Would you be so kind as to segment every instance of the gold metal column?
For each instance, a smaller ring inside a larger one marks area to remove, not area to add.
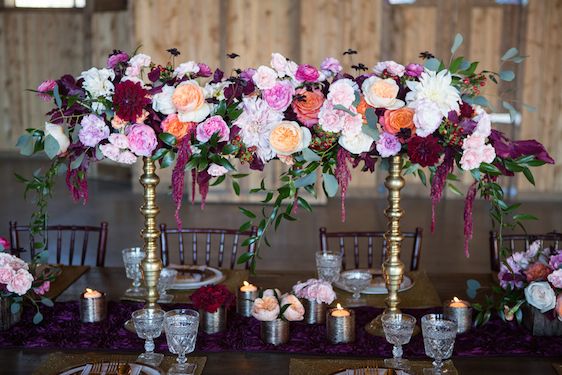
[[[144,188],[144,202],[140,209],[145,219],[143,228],[140,234],[144,241],[144,249],[146,253],[146,257],[142,264],[143,276],[147,290],[147,296],[145,308],[152,309],[160,309],[157,303],[158,295],[157,284],[162,267],[162,263],[158,253],[158,240],[160,233],[156,222],[156,218],[159,212],[159,208],[156,204],[156,187],[161,179],[155,174],[156,164],[150,157],[143,157],[143,173],[140,177],[139,181]]]

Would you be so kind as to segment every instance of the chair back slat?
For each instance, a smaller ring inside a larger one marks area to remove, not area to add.
[[[384,262],[387,252],[387,242],[384,236],[385,232],[380,231],[352,232],[329,232],[323,227],[319,229],[320,251],[328,251],[329,247],[329,239],[333,238],[335,243],[337,239],[342,257],[342,268],[346,270],[346,252],[345,239],[349,238],[353,244],[353,259],[355,268],[362,268],[361,261],[364,249],[361,244],[366,242],[367,246],[367,267],[371,268],[375,267],[374,262],[374,240],[381,240],[381,254],[379,267]],[[422,228],[416,228],[415,232],[403,232],[402,235],[405,239],[411,239],[413,243],[411,254],[410,271],[418,270],[420,261],[423,231]]]
[[[257,235],[257,228],[252,226],[251,230],[241,232],[235,229],[213,228],[184,228],[180,229],[174,228],[169,228],[164,224],[160,224],[160,233],[161,254],[163,263],[167,267],[172,261],[172,256],[170,255],[169,240],[169,235],[177,235],[179,239],[179,260],[181,265],[185,264],[185,260],[183,254],[184,249],[183,240],[183,234],[191,235],[192,254],[191,264],[198,265],[198,235],[205,235],[205,246],[204,250],[205,254],[205,264],[209,266],[215,265],[222,268],[225,261],[226,238],[232,239],[232,249],[229,254],[231,258],[229,263],[231,270],[235,267],[237,259],[238,247],[241,236],[248,237]],[[255,248],[255,244],[248,245],[248,252],[253,252]],[[246,263],[245,267],[248,268],[250,264]],[[218,237],[218,241],[212,239]]]
[[[71,265],[75,264],[74,260],[76,252],[76,243],[79,234],[83,236],[82,247],[79,265],[85,265],[88,260],[93,258],[92,264],[102,268],[105,264],[105,256],[107,245],[107,239],[108,227],[107,222],[102,222],[100,226],[82,225],[50,225],[46,227],[45,235],[46,249],[51,252],[49,237],[50,232],[56,237],[56,244],[54,256],[55,262],[60,264]],[[17,222],[10,222],[10,231],[11,247],[10,252],[20,257],[28,255],[31,261],[36,255],[35,240],[28,225],[18,225]],[[90,248],[89,243],[90,233],[98,234],[98,241],[96,245],[96,252],[95,257],[88,257],[88,252]],[[29,241],[29,249],[23,249],[20,244],[20,233],[27,234]]]

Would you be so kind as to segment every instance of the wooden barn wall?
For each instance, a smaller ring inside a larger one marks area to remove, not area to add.
[[[165,63],[169,57],[165,50],[174,46],[182,52],[177,61],[193,60],[202,61],[229,71],[235,68],[269,63],[271,51],[278,51],[300,62],[319,64],[324,56],[339,56],[347,68],[359,61],[370,67],[376,60],[391,59],[402,62],[418,61],[418,53],[426,50],[448,59],[452,36],[460,31],[466,40],[459,52],[470,58],[479,58],[483,68],[498,70],[500,55],[511,46],[518,47],[531,58],[520,67],[516,67],[519,77],[515,82],[501,86],[489,85],[484,92],[491,95],[506,94],[521,103],[525,102],[538,108],[534,113],[523,112],[523,123],[517,128],[507,125],[498,126],[504,131],[515,138],[535,138],[541,140],[556,159],[561,159],[562,120],[559,114],[562,103],[560,84],[562,52],[562,30],[558,21],[562,15],[562,0],[530,0],[527,6],[499,5],[493,0],[418,0],[412,5],[389,5],[386,0],[207,0],[203,2],[196,0],[129,0],[129,10],[116,12],[97,12],[88,20],[81,12],[0,12],[0,80],[4,88],[0,94],[0,150],[12,150],[19,133],[28,126],[40,126],[46,107],[24,89],[36,87],[43,78],[54,77],[64,72],[80,73],[89,57],[91,64],[103,65],[108,52],[115,47],[131,50],[139,46],[156,61]],[[354,173],[349,196],[372,196],[373,190],[381,192],[384,173],[378,172],[374,174]],[[535,171],[538,191],[548,193],[562,193],[562,175],[560,166],[549,166]],[[408,177],[407,193],[427,196],[427,189]],[[522,192],[535,191],[523,180],[515,179],[515,186]],[[359,50],[358,54],[350,57],[340,55],[349,48]],[[215,193],[226,199],[233,199],[226,190]],[[232,60],[225,56],[232,51],[239,54],[239,58]],[[168,175],[162,171],[164,182]]]

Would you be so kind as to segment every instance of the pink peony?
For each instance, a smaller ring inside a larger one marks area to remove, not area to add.
[[[334,109],[332,103],[329,101],[325,101],[323,105],[318,114],[318,122],[322,130],[330,132],[339,132],[343,129],[344,123],[343,111],[339,111]]]
[[[284,312],[283,315],[284,318],[289,321],[299,321],[304,319],[304,315],[305,311],[304,307],[297,297],[291,294],[287,294],[282,297],[281,302],[281,306],[290,305]]]
[[[50,289],[50,281],[46,280],[48,281],[43,282],[40,286],[33,289],[33,290],[37,295],[41,295],[41,296],[47,293]]]
[[[0,267],[0,283],[5,285],[10,284],[16,273],[11,267]]]
[[[562,270],[558,269],[560,270],[556,270],[549,275],[548,276],[547,278],[550,283],[556,288],[562,288]]]
[[[394,61],[383,61],[378,63],[373,67],[373,71],[378,75],[382,75],[385,71],[389,74],[395,76],[402,77],[405,72],[405,68],[403,65],[399,64]]]
[[[10,283],[7,284],[7,291],[15,293],[21,296],[28,292],[32,285],[33,277],[28,271],[24,269],[19,269],[15,274],[12,279]]]
[[[23,260],[15,256],[12,256],[7,265],[13,269],[15,271],[17,271],[21,269],[28,270],[29,270],[29,265]]]
[[[137,156],[135,155],[131,152],[127,150],[123,151],[122,150],[118,156],[117,161],[118,162],[124,164],[134,164],[137,160]]]
[[[39,85],[37,89],[38,93],[38,95],[43,101],[48,102],[51,98],[51,94],[53,91],[56,85],[56,81],[52,80],[46,80]]]
[[[198,75],[201,77],[209,77],[212,75],[212,71],[210,67],[207,64],[201,63],[198,64],[199,70]]]
[[[315,301],[318,303],[323,303],[330,304],[336,299],[336,295],[330,283],[322,280],[314,279],[310,279],[305,282],[296,284],[293,288],[294,293],[297,297]]]
[[[293,85],[288,81],[278,81],[272,88],[264,90],[262,94],[263,98],[270,107],[275,110],[280,111],[284,111],[288,108],[292,101],[295,91]]]
[[[213,163],[209,165],[207,172],[210,176],[217,177],[219,177],[228,173],[228,169],[220,165]]]
[[[252,77],[253,81],[259,89],[263,90],[270,89],[274,87],[277,81],[277,72],[271,68],[266,66],[262,66],[258,67]]]
[[[150,156],[157,146],[157,139],[154,130],[150,126],[143,124],[135,124],[128,128],[127,136],[130,146],[130,150],[134,153],[139,156]]]
[[[421,64],[409,63],[405,68],[405,74],[411,77],[419,77],[424,72],[424,68]]]
[[[120,151],[118,147],[113,144],[109,143],[108,144],[100,145],[99,149],[101,150],[102,155],[111,160],[118,162],[119,160]]]
[[[0,236],[0,246],[4,249],[9,249],[11,246],[8,240],[4,237]]]
[[[124,52],[119,51],[118,53],[115,53],[109,56],[107,62],[107,68],[112,69],[114,69],[119,63],[126,62],[129,58],[128,54]]]
[[[348,79],[340,79],[332,84],[329,89],[327,96],[327,99],[331,101],[335,105],[341,105],[347,108],[351,106],[355,99],[355,92],[352,81]]]
[[[5,252],[0,252],[0,268],[8,266],[13,257],[13,256]]]
[[[415,113],[413,119],[414,124],[416,128],[416,135],[422,137],[426,137],[430,135],[435,132],[438,128],[442,121],[443,117],[440,111],[438,106],[434,103],[428,100],[424,100],[417,103],[415,109]]]
[[[288,70],[289,62],[286,57],[285,57],[279,53],[272,53],[272,57],[270,63],[270,64],[273,69],[277,71],[279,77],[283,77],[287,75]]]
[[[337,74],[342,71],[342,67],[340,61],[333,57],[328,57],[322,62],[320,67],[323,73],[328,76]]]
[[[299,65],[295,75],[296,80],[303,82],[316,82],[320,76],[319,72],[317,68],[311,65],[306,64],[302,64],[300,65]]]
[[[219,142],[225,142],[229,140],[230,130],[228,126],[221,116],[216,115],[209,118],[203,122],[197,125],[196,132],[196,139],[201,142],[207,142],[215,133],[219,133]]]
[[[353,116],[348,113],[343,112],[343,120],[342,135],[355,135],[362,132],[362,125],[363,127],[362,117],[359,113]]]
[[[280,311],[280,307],[277,298],[270,296],[263,296],[265,297],[255,299],[253,305],[251,313],[254,318],[261,321],[273,321],[277,319],[279,315]]]
[[[466,149],[463,154],[460,161],[461,168],[466,171],[472,170],[478,168],[481,163],[481,155],[478,149]]]
[[[114,134],[110,134],[108,138],[110,143],[114,145],[120,149],[125,149],[129,147],[129,142],[127,136],[123,134],[117,133],[112,133]]]
[[[94,147],[98,145],[102,140],[107,139],[110,133],[110,129],[102,118],[93,114],[89,114],[82,119],[80,124],[81,126],[79,133],[79,138],[81,143],[86,146],[90,147]]]
[[[396,155],[401,149],[401,143],[397,137],[387,132],[384,132],[380,134],[379,140],[376,141],[376,148],[380,155],[380,156],[384,158]]]

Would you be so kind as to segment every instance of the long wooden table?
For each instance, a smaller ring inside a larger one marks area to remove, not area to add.
[[[292,357],[306,358],[311,356],[301,356],[293,354],[265,353],[230,353],[195,353],[209,357],[202,373],[211,375],[238,374],[288,374],[289,361]],[[453,358],[454,363],[461,375],[478,375],[487,374],[508,375],[525,374],[556,375],[552,362],[562,363],[562,356],[560,359],[546,358]],[[125,279],[125,274],[123,268],[92,268],[65,291],[57,300],[62,301],[76,300],[81,292],[87,287],[93,287],[105,290],[110,300],[118,300],[123,293],[130,285],[130,280]],[[53,350],[2,349],[0,353],[0,374],[30,374],[39,366],[41,362]],[[466,279],[478,279],[484,286],[492,281],[491,274],[429,274],[442,300],[449,299],[453,296],[466,297]],[[312,273],[302,272],[280,271],[258,271],[257,275],[251,277],[251,281],[263,287],[276,287],[286,291],[297,281],[311,277]]]

